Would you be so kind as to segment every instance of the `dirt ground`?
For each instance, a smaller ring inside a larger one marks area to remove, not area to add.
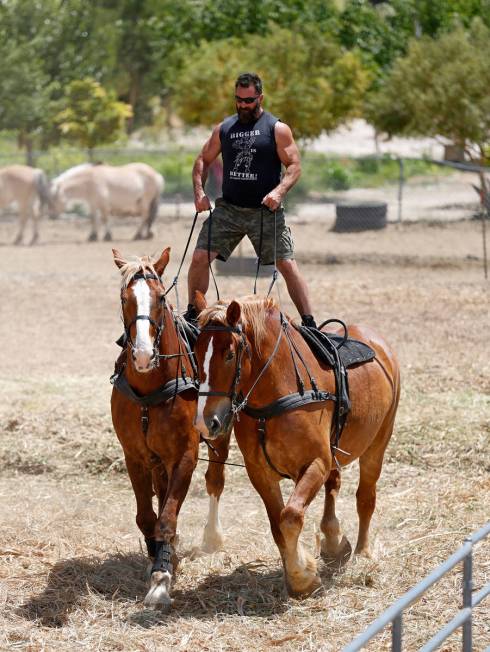
[[[278,555],[264,509],[241,467],[229,467],[221,511],[225,538],[224,551],[200,558],[191,552],[200,541],[207,512],[203,462],[199,464],[179,520],[181,564],[174,588],[175,603],[169,616],[143,608],[145,562],[135,518],[134,500],[110,419],[110,375],[117,348],[114,342],[122,330],[119,315],[119,274],[112,261],[111,245],[127,254],[157,253],[170,244],[173,249],[168,281],[175,275],[191,223],[187,214],[175,221],[170,205],[162,208],[153,242],[131,242],[136,226],[128,217],[114,225],[114,243],[86,243],[88,224],[82,219],[44,222],[39,247],[12,247],[16,226],[10,218],[0,222],[0,280],[3,341],[0,371],[0,511],[0,650],[47,650],[319,650],[337,652],[394,601],[454,552],[466,537],[488,521],[490,498],[490,358],[488,354],[489,283],[482,274],[480,225],[474,221],[391,225],[383,231],[354,234],[332,234],[319,216],[302,215],[291,221],[299,258],[320,318],[340,317],[350,322],[367,323],[382,333],[398,352],[402,369],[402,395],[394,436],[387,452],[372,529],[376,559],[351,559],[340,572],[319,563],[324,587],[303,602],[286,598]],[[404,614],[404,650],[417,650],[455,614],[461,603],[461,568],[450,573]],[[351,544],[355,542],[357,464],[345,469],[338,511]],[[474,651],[481,652],[490,644],[490,599],[474,610]],[[475,548],[473,587],[477,590],[490,580],[489,541]],[[308,511],[303,541],[315,551],[324,496],[318,496]],[[252,278],[218,276],[223,296],[237,296],[251,292]],[[374,652],[391,649],[389,628],[366,648]],[[447,652],[461,649],[459,631],[441,647]],[[294,313],[282,283],[279,296],[286,312]],[[180,285],[180,302],[185,305],[185,264]],[[242,462],[236,444],[230,460]],[[269,280],[261,279],[261,291]]]

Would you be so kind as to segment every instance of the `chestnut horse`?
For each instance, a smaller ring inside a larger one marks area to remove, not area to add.
[[[127,262],[118,251],[113,250],[114,259],[122,274],[121,293],[122,316],[127,340],[126,361],[124,366],[114,378],[111,406],[113,425],[124,452],[126,465],[135,495],[137,508],[136,523],[144,536],[149,556],[153,562],[149,589],[144,605],[166,609],[171,605],[170,589],[176,562],[176,529],[178,515],[188,490],[192,475],[198,459],[199,433],[194,424],[197,404],[197,391],[192,363],[171,307],[167,302],[164,287],[160,278],[168,264],[170,248],[167,248],[156,261],[147,256]],[[223,489],[224,475],[223,465],[210,463],[206,476],[207,485],[210,496],[210,515],[205,529],[202,549],[207,552],[212,552],[222,545],[215,506]],[[154,512],[153,497],[156,493],[159,511]],[[217,459],[212,451],[210,459]]]
[[[253,411],[297,392],[297,371],[292,362],[288,339],[298,351],[320,390],[335,393],[334,372],[328,367],[319,363],[299,333],[281,313],[272,299],[248,298],[207,308],[203,295],[198,292],[195,304],[200,312],[201,331],[195,347],[201,384],[196,425],[206,437],[213,440],[228,433],[232,425],[251,481],[263,500],[269,517],[272,533],[282,558],[287,589],[290,595],[297,597],[308,595],[321,584],[314,557],[303,549],[299,541],[306,509],[323,485],[326,493],[321,528],[323,534],[322,553],[342,560],[350,546],[342,533],[335,511],[335,500],[340,488],[340,467],[359,458],[360,480],[356,496],[359,525],[356,553],[370,557],[368,531],[376,500],[376,484],[381,471],[385,449],[392,434],[400,389],[399,367],[395,354],[379,336],[366,327],[350,325],[349,335],[369,345],[376,353],[372,361],[350,368],[348,376],[352,407],[335,454],[339,467],[334,464],[330,436],[334,402],[326,400],[287,410],[266,420],[266,433]],[[279,483],[283,476],[293,479],[295,487],[285,507]],[[313,384],[305,380],[306,394]]]

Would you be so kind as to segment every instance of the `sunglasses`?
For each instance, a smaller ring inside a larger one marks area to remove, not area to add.
[[[237,103],[253,104],[256,100],[258,100],[260,96],[250,97],[245,97],[243,98],[235,95],[235,99]]]

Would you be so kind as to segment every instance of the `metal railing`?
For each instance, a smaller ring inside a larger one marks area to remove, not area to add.
[[[419,652],[430,652],[438,648],[448,636],[462,626],[462,652],[472,652],[472,610],[490,594],[490,582],[477,592],[473,594],[472,571],[472,557],[473,545],[490,535],[490,522],[466,539],[464,545],[429,575],[406,593],[374,621],[367,629],[344,648],[341,652],[356,652],[361,649],[376,635],[391,623],[392,627],[392,652],[402,652],[403,611],[408,607],[457,564],[463,560],[462,608],[453,619],[442,628],[421,648]]]

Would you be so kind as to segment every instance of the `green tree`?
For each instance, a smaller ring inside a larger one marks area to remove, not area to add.
[[[379,92],[370,102],[368,113],[370,120],[378,130],[390,134],[403,134],[411,136],[422,136],[443,137],[464,148],[471,158],[488,163],[490,139],[490,66],[490,30],[478,19],[474,19],[470,31],[461,27],[452,32],[441,35],[438,39],[422,38],[411,42],[407,56],[398,60]]]
[[[133,114],[130,106],[116,100],[114,93],[106,91],[98,82],[90,78],[71,82],[66,89],[66,107],[56,115],[56,121],[63,136],[87,149],[90,160],[93,160],[93,149],[97,146],[114,142],[125,134],[125,122]]]
[[[241,39],[228,39],[211,43],[203,42],[186,57],[174,86],[175,99],[179,113],[186,123],[194,125],[214,125],[235,110],[233,96],[234,82],[238,74],[244,70],[255,70],[264,80],[266,108],[289,124],[298,138],[312,138],[324,131],[333,129],[358,113],[361,106],[363,94],[369,82],[369,77],[355,53],[341,53],[336,43],[322,37],[315,28],[304,29],[302,34],[272,25],[267,36],[252,35],[248,37],[245,46]],[[256,52],[262,53],[258,62]]]
[[[0,113],[0,129],[9,129],[17,134],[19,145],[26,148],[28,164],[34,164],[33,147],[43,147],[58,138],[58,131],[53,128],[57,107],[57,101],[62,96],[64,86],[72,80],[89,75],[101,78],[110,75],[114,58],[111,54],[111,30],[104,30],[104,13],[95,7],[95,3],[76,0],[61,3],[57,0],[45,0],[41,3],[30,0],[10,0],[0,3]]]

